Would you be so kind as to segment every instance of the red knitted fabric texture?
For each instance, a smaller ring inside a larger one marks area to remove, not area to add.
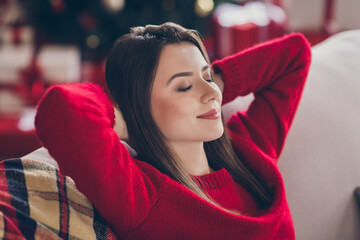
[[[281,151],[299,102],[310,65],[311,55],[309,44],[301,34],[292,34],[251,48],[213,63],[213,67],[216,72],[221,71],[224,83],[223,103],[227,103],[236,97],[254,93],[255,99],[246,112],[236,112],[228,122],[228,129],[232,144],[241,161],[245,162],[258,177],[269,183],[274,191],[274,202],[269,208],[260,211],[251,195],[233,179],[231,175],[224,169],[202,176],[196,177],[196,181],[224,208],[240,210],[242,216],[229,213],[207,202],[182,185],[169,178],[147,163],[132,158],[113,130],[114,116],[112,105],[101,88],[93,84],[75,84],[55,86],[48,90],[39,105],[36,120],[37,133],[44,145],[59,164],[62,173],[74,179],[77,187],[93,204],[121,239],[289,239],[294,239],[295,235],[290,212],[285,196],[284,184],[276,163]]]

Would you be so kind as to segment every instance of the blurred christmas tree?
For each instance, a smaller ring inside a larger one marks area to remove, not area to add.
[[[209,34],[209,25],[210,15],[215,6],[224,1],[204,0],[123,0],[38,0],[34,1],[28,0],[19,0],[26,12],[28,21],[32,24],[36,32],[36,41],[40,44],[44,43],[75,44],[81,49],[85,60],[101,60],[105,57],[115,40],[121,35],[128,32],[130,27],[134,26],[150,24],[160,24],[169,21],[175,22],[187,28],[197,29],[204,36]]]

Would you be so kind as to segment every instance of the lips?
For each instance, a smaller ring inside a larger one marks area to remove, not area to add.
[[[197,118],[210,119],[217,119],[219,118],[221,114],[215,109],[213,109],[208,112],[199,116],[197,116]]]

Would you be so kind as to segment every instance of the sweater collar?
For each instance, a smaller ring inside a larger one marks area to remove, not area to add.
[[[201,188],[208,190],[220,188],[232,179],[232,177],[225,168],[223,168],[219,170],[211,173],[199,176],[190,175]]]

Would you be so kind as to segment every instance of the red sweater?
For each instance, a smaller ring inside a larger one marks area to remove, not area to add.
[[[298,34],[292,34],[244,51],[213,63],[214,70],[222,72],[224,84],[223,105],[236,97],[254,93],[255,99],[247,111],[234,114],[228,122],[228,129],[233,146],[241,160],[246,162],[256,175],[269,183],[274,190],[274,203],[265,210],[258,210],[254,200],[250,194],[234,180],[230,174],[224,169],[205,175],[195,177],[200,185],[209,192],[212,198],[225,208],[236,209],[245,214],[240,216],[225,211],[207,202],[182,185],[161,173],[151,165],[131,157],[113,129],[114,121],[113,107],[101,88],[93,84],[82,84],[60,85],[51,88],[41,100],[36,118],[36,126],[37,132],[44,145],[59,164],[62,173],[71,177],[80,191],[85,194],[121,239],[289,239],[295,238],[292,220],[286,199],[283,181],[277,166],[277,161],[298,105],[310,64],[311,54],[309,45],[303,36]]]

